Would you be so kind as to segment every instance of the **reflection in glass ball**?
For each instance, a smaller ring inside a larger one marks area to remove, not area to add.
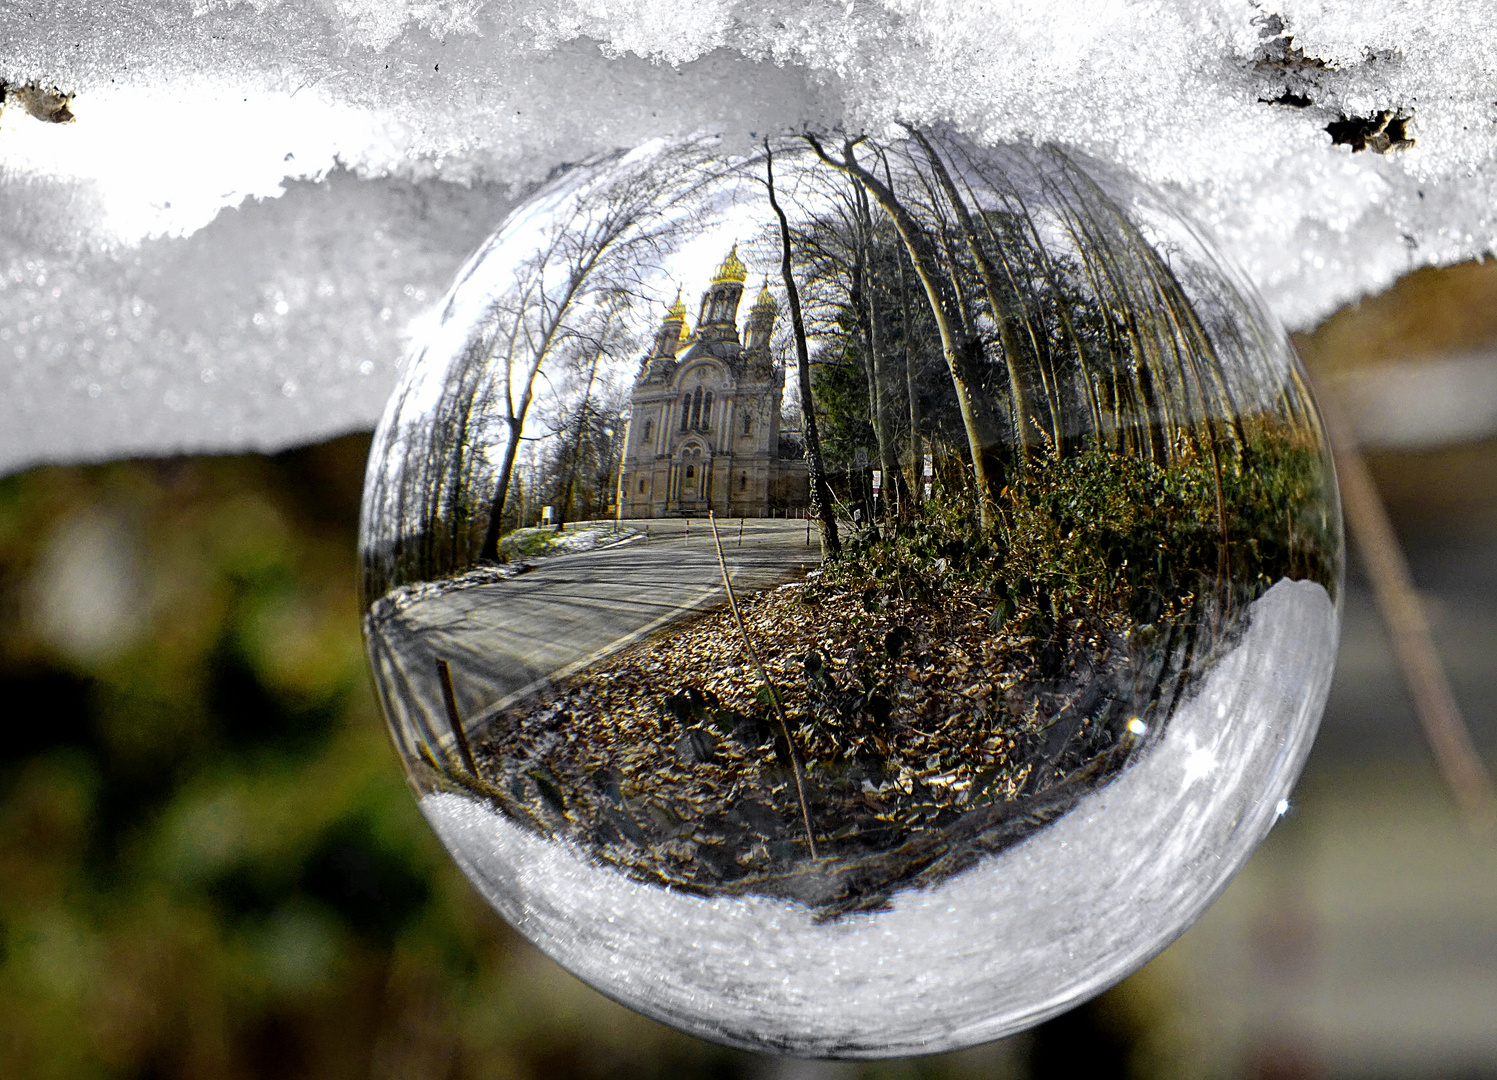
[[[789,138],[734,157],[710,141],[658,144],[571,169],[516,211],[465,268],[408,368],[377,433],[366,485],[362,541],[367,647],[390,726],[426,815],[469,876],[505,916],[569,969],[616,999],[691,1031],[741,1046],[806,1054],[881,1056],[947,1049],[1002,1036],[1062,1010],[1114,983],[1166,945],[1217,895],[1269,828],[1307,753],[1335,656],[1342,545],[1335,482],[1323,434],[1285,334],[1179,212],[1129,178],[1051,147],[978,149],[950,135],[911,129],[900,141]]]

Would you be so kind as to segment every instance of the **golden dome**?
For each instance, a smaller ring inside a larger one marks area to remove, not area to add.
[[[747,276],[747,269],[736,253],[737,247],[736,242],[727,256],[717,269],[712,279],[712,284],[727,282],[743,283]]]
[[[688,312],[682,298],[679,288],[675,299],[668,309],[665,321],[681,321],[684,325]]]
[[[778,308],[777,302],[770,291],[766,280],[757,297],[752,310],[757,311],[777,312]]]

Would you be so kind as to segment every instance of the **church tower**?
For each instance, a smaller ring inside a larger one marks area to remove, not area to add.
[[[778,305],[769,291],[767,281],[755,301],[745,325],[744,344],[745,352],[767,352],[770,341],[770,335],[778,313]]]
[[[736,243],[714,274],[707,291],[703,294],[698,319],[700,339],[704,341],[738,341],[736,316],[748,270],[738,257]]]
[[[668,309],[664,320],[657,334],[655,350],[651,356],[674,359],[682,343],[691,336],[686,323],[687,310],[678,289],[675,301]]]

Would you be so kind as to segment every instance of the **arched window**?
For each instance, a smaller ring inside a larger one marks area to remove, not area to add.
[[[692,427],[700,428],[701,424],[701,419],[703,396],[702,388],[698,387],[695,392],[692,409]]]
[[[751,412],[745,411],[743,418],[743,430],[742,434],[746,436],[750,435],[752,426],[753,418]]]
[[[741,491],[746,489],[746,473],[740,473],[740,489]]]
[[[690,479],[694,477],[694,465],[689,464],[686,468],[686,478]]]
[[[653,420],[646,420],[644,425],[643,434],[643,440],[648,440],[652,437]]]
[[[705,431],[709,430],[711,425],[711,417],[713,402],[713,391],[707,391],[703,400],[703,406],[701,419],[700,430]]]
[[[690,392],[683,396],[680,429],[683,433],[689,430],[691,413],[692,398]]]
[[[641,478],[639,482],[639,493],[644,493],[646,490],[646,479]]]

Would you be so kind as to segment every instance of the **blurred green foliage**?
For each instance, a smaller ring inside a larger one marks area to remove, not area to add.
[[[369,688],[358,632],[355,538],[367,437],[357,436],[286,454],[43,468],[0,481],[0,690],[9,716],[0,765],[0,1077],[86,1078],[775,1076],[779,1063],[684,1036],[615,1005],[567,976],[509,929],[472,890],[416,812]],[[1095,1059],[1090,1076],[1120,1075],[1119,1049],[1083,1011],[1064,1021],[1058,1038],[1024,1038],[945,1057],[844,1067],[840,1077],[962,1077],[1046,1074],[1049,1057]]]
[[[358,498],[368,438],[354,437],[286,455],[43,468],[0,481],[0,674],[8,719],[0,775],[0,1077],[582,1076],[738,1072],[749,1059],[673,1033],[607,1002],[537,958],[471,890],[420,818],[383,731],[360,651],[354,553]]]

